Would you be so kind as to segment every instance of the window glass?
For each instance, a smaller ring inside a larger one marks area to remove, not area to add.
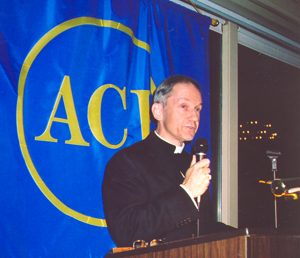
[[[240,45],[238,51],[238,120],[239,124],[238,165],[238,186],[239,208],[238,219],[240,228],[249,227],[274,227],[275,223],[274,195],[272,194],[270,185],[261,183],[259,181],[269,181],[273,179],[271,160],[266,154],[267,150],[280,151],[281,155],[277,158],[277,179],[300,178],[300,69]],[[283,197],[278,197],[277,201],[278,213],[278,227],[300,227],[300,200],[287,200]],[[300,187],[300,180],[285,181],[286,189]]]

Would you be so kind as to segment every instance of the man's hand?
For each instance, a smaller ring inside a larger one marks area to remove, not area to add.
[[[202,195],[207,189],[209,185],[210,181],[211,178],[209,164],[210,166],[210,160],[208,159],[204,159],[198,162],[196,162],[196,157],[194,154],[191,164],[190,168],[187,170],[184,181],[183,180],[183,185],[190,190],[194,198],[195,198]]]

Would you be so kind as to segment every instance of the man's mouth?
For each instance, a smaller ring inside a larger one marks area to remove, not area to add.
[[[189,130],[195,131],[195,127],[193,126],[187,126],[185,127]]]

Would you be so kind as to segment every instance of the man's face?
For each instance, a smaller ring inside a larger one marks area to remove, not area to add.
[[[156,130],[159,135],[173,144],[179,146],[181,146],[184,141],[192,141],[198,129],[200,118],[200,112],[202,108],[202,97],[198,89],[193,84],[189,83],[177,83],[173,88],[171,92],[169,97],[167,98],[165,107],[163,107],[161,103],[155,103],[158,105],[152,109],[154,117],[158,120],[158,124]]]

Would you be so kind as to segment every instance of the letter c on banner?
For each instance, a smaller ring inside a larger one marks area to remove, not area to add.
[[[107,147],[112,149],[116,149],[120,147],[125,143],[127,136],[127,129],[124,129],[124,133],[122,141],[118,144],[114,145],[109,143],[106,139],[103,133],[101,119],[101,111],[102,99],[104,94],[107,89],[112,88],[118,91],[118,92],[121,96],[124,109],[126,110],[126,88],[125,86],[123,90],[121,90],[117,87],[111,84],[107,84],[100,87],[95,91],[90,100],[88,108],[88,120],[90,127],[91,130],[95,138],[102,144]]]

